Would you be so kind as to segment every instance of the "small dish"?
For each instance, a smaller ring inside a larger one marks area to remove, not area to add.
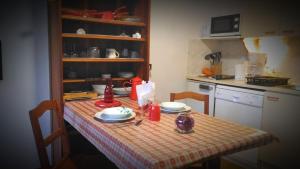
[[[119,88],[113,88],[113,93],[119,95],[128,95],[131,91],[131,87],[121,87]]]
[[[135,75],[131,72],[119,72],[118,75],[123,78],[130,78],[134,76]]]
[[[101,95],[105,94],[104,93],[104,92],[106,85],[97,85],[96,84],[92,85],[92,86],[95,92]]]
[[[110,78],[111,78],[111,74],[102,74],[101,77],[103,78],[107,78],[105,79]]]
[[[183,108],[187,105],[186,104],[179,102],[162,102],[160,105],[163,109],[173,111],[180,111],[185,109]]]

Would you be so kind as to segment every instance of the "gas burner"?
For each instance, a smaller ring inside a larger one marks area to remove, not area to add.
[[[264,86],[274,86],[283,85],[287,85],[288,83],[289,78],[278,77],[266,76],[255,76],[251,77],[246,77],[247,83],[248,84]]]

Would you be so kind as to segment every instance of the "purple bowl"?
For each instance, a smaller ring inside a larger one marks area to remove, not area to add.
[[[192,116],[191,117],[190,113],[179,113],[175,121],[177,128],[178,131],[184,133],[190,132],[194,126],[194,120]]]

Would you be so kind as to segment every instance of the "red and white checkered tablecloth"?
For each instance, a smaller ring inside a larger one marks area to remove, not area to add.
[[[94,114],[102,110],[102,108],[96,107],[94,104],[96,100],[91,100],[87,101],[80,101],[66,102],[64,109],[64,119],[70,123],[75,128],[113,162],[120,168],[178,168],[192,163],[198,161],[204,161],[210,158],[232,153],[247,149],[256,147],[270,143],[276,139],[271,134],[258,130],[198,113],[192,113],[195,121],[194,132],[187,134],[181,134],[175,131],[175,121],[177,114],[169,114],[161,113],[161,120],[156,122],[145,119],[140,126],[133,125],[133,121],[121,123],[108,123],[100,122],[94,119]],[[132,108],[136,112],[140,111],[136,102],[132,101],[128,98],[116,98],[121,102],[123,106]]]

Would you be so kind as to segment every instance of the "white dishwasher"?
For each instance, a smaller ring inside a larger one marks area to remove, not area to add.
[[[250,127],[260,129],[261,127],[262,116],[263,98],[264,92],[255,90],[226,86],[221,85],[217,85],[216,89],[215,98],[215,117],[223,119],[241,124]],[[257,149],[250,150],[244,151],[231,155],[225,157],[247,168],[257,168],[258,155]]]

